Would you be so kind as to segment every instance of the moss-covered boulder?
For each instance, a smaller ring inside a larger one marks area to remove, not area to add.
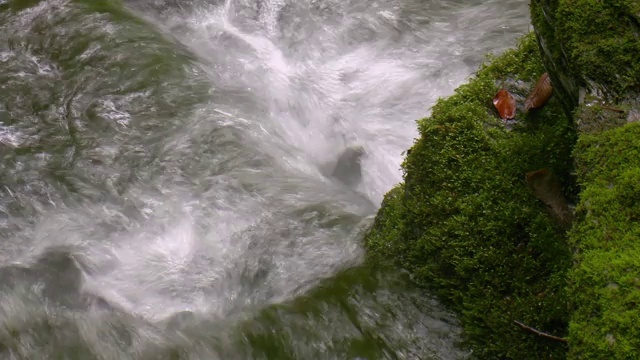
[[[596,97],[607,102],[637,101],[637,97],[640,92],[640,0],[531,0],[531,17],[544,59],[545,63],[567,109],[571,111],[589,95]]]
[[[507,52],[481,68],[470,82],[458,88],[453,96],[439,100],[432,110],[432,116],[418,121],[420,136],[404,162],[405,182],[388,193],[374,225],[365,238],[371,261],[390,262],[408,269],[419,283],[431,288],[460,314],[466,340],[479,359],[540,359],[565,357],[566,345],[523,330],[515,325],[514,320],[559,336],[566,335],[568,317],[565,278],[570,262],[570,254],[562,224],[548,212],[544,203],[536,198],[525,182],[525,174],[544,168],[556,175],[569,199],[573,199],[577,190],[573,187],[571,153],[576,135],[556,96],[544,107],[528,113],[518,112],[514,124],[508,125],[497,116],[491,100],[500,87],[505,87],[522,103],[538,77],[545,72],[534,35],[525,36],[516,49]]]
[[[569,284],[570,301],[572,308],[570,328],[571,359],[637,359],[640,355],[640,123],[634,123],[595,134],[582,134],[575,150],[579,182],[582,188],[581,199],[576,213],[579,218],[571,232],[571,243],[576,250],[574,266],[570,273]]]
[[[531,4],[532,18],[545,63],[574,122],[579,135],[578,143],[574,151],[577,174],[581,191],[574,226],[570,234],[570,242],[574,256],[573,267],[569,274],[568,286],[571,315],[569,337],[571,359],[635,359],[640,357],[640,230],[640,127],[637,123],[640,119],[640,2],[636,0],[533,0]]]
[[[459,313],[467,342],[479,359],[536,359],[551,358],[592,359],[637,359],[640,355],[640,4],[638,0],[531,0],[531,12],[536,36],[527,35],[516,48],[482,66],[473,80],[457,89],[453,96],[438,101],[429,118],[418,121],[420,136],[403,164],[406,180],[387,194],[375,222],[365,239],[371,261],[398,265],[410,271],[418,282],[432,289]],[[490,101],[500,86],[514,93],[520,104],[536,78],[544,71],[549,72],[555,92],[547,106],[524,115],[521,105],[514,125],[507,125],[497,118]],[[568,345],[527,329],[513,326],[515,320],[544,332],[567,337]],[[573,215],[568,203],[578,203]]]

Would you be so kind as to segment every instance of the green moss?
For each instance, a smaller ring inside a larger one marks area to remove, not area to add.
[[[505,53],[481,68],[476,77],[448,99],[442,99],[434,106],[431,118],[419,120],[420,137],[403,165],[406,182],[386,200],[367,241],[372,258],[384,259],[385,255],[412,272],[420,283],[430,287],[461,314],[467,342],[479,358],[564,358],[566,348],[522,332],[511,325],[514,319],[560,336],[569,332],[570,356],[577,359],[634,359],[640,346],[640,252],[640,133],[640,124],[626,124],[637,107],[637,95],[640,91],[640,2],[633,0],[533,0],[530,8],[538,42],[526,36],[516,50]],[[522,174],[545,167],[558,174],[569,200],[580,200],[570,242],[525,187]],[[540,111],[517,117],[517,124],[510,132],[499,122],[490,100],[499,86],[505,86],[521,100],[529,90],[522,82],[530,84],[545,70],[551,74],[555,98]],[[576,135],[571,127],[573,120],[582,134],[574,150]],[[574,151],[576,172],[580,177],[580,189],[572,177]],[[579,106],[579,88],[587,88],[583,104]]]
[[[576,250],[576,264],[570,273],[570,289],[573,312],[570,325],[571,359],[636,359],[640,348],[640,235],[640,187],[640,124],[634,123],[599,133],[582,135],[575,150],[576,161],[578,165],[579,182],[584,189],[577,209],[578,221],[571,233],[571,242]]]
[[[370,250],[369,260],[373,260],[380,264],[388,264],[388,260],[394,260],[402,256],[406,251],[407,244],[403,243],[402,235],[405,230],[403,221],[404,215],[404,207],[402,203],[404,196],[404,186],[400,184],[388,192],[385,196],[380,210],[376,216],[373,227],[368,231],[368,246]]]
[[[392,258],[396,263],[412,272],[419,283],[431,288],[460,314],[466,341],[478,358],[538,359],[563,357],[566,349],[563,344],[547,340],[523,331],[512,323],[517,320],[560,336],[566,333],[567,313],[564,281],[570,258],[565,234],[524,184],[524,173],[548,167],[560,177],[567,193],[575,195],[576,191],[573,185],[571,152],[575,134],[557,99],[553,98],[543,109],[525,114],[518,112],[515,128],[508,130],[493,109],[492,98],[500,86],[505,86],[520,99],[525,98],[535,80],[544,72],[533,33],[523,38],[518,47],[482,66],[474,79],[458,88],[453,96],[439,100],[433,108],[431,117],[418,121],[420,136],[404,162],[405,184],[388,194],[373,227],[365,238],[371,259]]]
[[[639,6],[637,0],[611,0],[607,1],[595,0],[563,0],[559,2],[558,17],[566,20],[561,22],[558,28],[558,40],[566,46],[571,64],[575,67],[575,71],[585,79],[601,85],[603,90],[615,97],[623,94],[631,89],[640,89],[640,24],[633,18],[632,14],[637,14]]]
[[[586,86],[599,91],[611,101],[618,101],[627,96],[629,92],[639,93],[640,89],[640,4],[637,0],[532,0],[532,20],[541,41],[541,47],[548,60],[546,64],[552,73],[553,80],[563,84],[564,90],[571,94],[576,105],[577,86]]]
[[[558,0],[532,0],[530,4],[531,12],[531,19],[538,40],[540,51],[544,65],[551,77],[554,86],[554,90],[559,96],[565,110],[566,116],[571,116],[572,112],[579,102],[579,85],[575,78],[571,73],[571,67],[565,51],[561,43],[556,40],[556,31],[558,20],[556,16],[558,4]]]

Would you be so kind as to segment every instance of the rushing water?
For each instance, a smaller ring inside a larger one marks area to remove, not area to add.
[[[446,96],[476,69],[486,52],[503,50],[528,29],[527,1],[497,0],[142,0],[122,2],[101,0],[0,0],[0,359],[462,359],[468,354],[458,346],[460,332],[454,317],[400,273],[384,273],[363,265],[362,232],[369,226],[385,192],[401,179],[402,153],[417,135],[415,120],[425,116],[438,96]]]

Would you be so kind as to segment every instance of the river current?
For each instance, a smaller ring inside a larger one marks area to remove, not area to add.
[[[455,317],[401,272],[382,271],[365,265],[362,234],[371,224],[384,194],[403,179],[400,164],[417,133],[415,120],[426,116],[438,97],[447,96],[476,70],[487,52],[498,53],[515,44],[516,38],[529,30],[528,2],[507,0],[43,0],[0,0],[0,359],[465,359],[469,353],[460,347],[460,329]]]

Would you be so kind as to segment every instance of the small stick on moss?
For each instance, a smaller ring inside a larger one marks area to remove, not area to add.
[[[539,336],[547,338],[553,340],[565,343],[569,342],[568,341],[567,339],[559,337],[549,334],[545,333],[534,328],[526,325],[514,319],[514,323],[520,327],[536,334]]]
[[[605,105],[601,105],[601,108],[612,111],[622,113],[626,112],[625,111],[621,109],[616,108],[611,106]]]

